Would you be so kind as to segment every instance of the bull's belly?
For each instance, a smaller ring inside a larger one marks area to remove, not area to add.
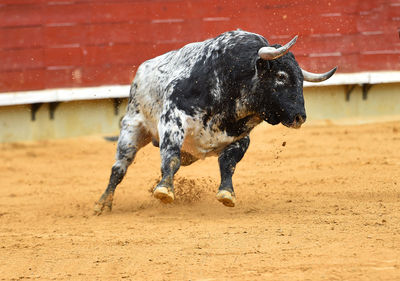
[[[216,156],[228,145],[236,140],[234,137],[229,136],[224,132],[214,132],[205,130],[201,130],[201,132],[196,132],[192,130],[188,130],[186,135],[182,146],[182,150],[192,155],[197,158],[202,159],[209,156]]]
[[[199,118],[188,117],[182,119],[184,119],[185,134],[184,141],[182,145],[181,150],[186,152],[197,158],[202,159],[209,156],[217,156],[225,147],[238,139],[237,137],[228,136],[225,132],[215,128],[205,128]],[[160,142],[160,138],[158,130],[158,126],[159,118],[154,117],[149,119],[147,115],[143,120],[146,128],[156,142]]]
[[[186,132],[182,146],[181,150],[186,152],[199,159],[203,159],[209,156],[216,156],[228,145],[237,140],[236,138],[229,136],[224,132],[213,132],[205,130],[196,130],[190,127]],[[159,142],[159,135],[157,130],[155,130],[155,126],[152,126],[150,131],[153,139],[157,142]]]

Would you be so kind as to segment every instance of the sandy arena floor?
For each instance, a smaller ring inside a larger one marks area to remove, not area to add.
[[[150,145],[139,152],[125,179],[117,189],[113,212],[102,216],[92,216],[92,207],[106,186],[114,156],[116,145],[97,137],[0,145],[0,280],[36,279],[47,280],[327,280],[400,280],[400,122],[356,126],[308,125],[299,130],[263,125],[253,131],[249,150],[236,169],[234,181],[238,201],[235,208],[226,208],[214,198],[219,181],[217,158],[210,158],[181,169],[176,176],[177,201],[171,205],[163,205],[151,197],[150,191],[159,176],[159,151]]]

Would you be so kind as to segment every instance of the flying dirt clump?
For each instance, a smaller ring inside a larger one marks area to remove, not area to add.
[[[207,197],[211,194],[215,193],[218,185],[213,179],[204,177],[200,178],[193,179],[182,177],[176,176],[174,180],[174,186],[176,199],[175,202],[183,203],[188,204],[200,201],[202,199],[207,196]],[[155,185],[159,182],[160,178],[156,179],[158,180],[154,180],[154,184],[148,190],[151,194]]]

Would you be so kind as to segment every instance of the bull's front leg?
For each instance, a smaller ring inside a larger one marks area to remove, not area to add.
[[[219,163],[221,178],[221,183],[219,187],[219,190],[216,196],[218,200],[226,206],[231,207],[235,206],[236,199],[233,186],[232,179],[233,174],[235,170],[236,165],[243,157],[249,145],[250,141],[249,136],[247,136],[231,144],[224,149],[220,154],[218,159]]]
[[[159,126],[160,142],[161,166],[162,179],[153,190],[153,196],[164,203],[171,203],[175,198],[173,181],[175,173],[177,172],[181,164],[181,149],[185,134],[183,126],[183,118],[175,112],[173,115],[166,115],[162,116]]]

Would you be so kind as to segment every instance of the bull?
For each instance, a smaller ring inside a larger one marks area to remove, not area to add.
[[[121,182],[136,154],[141,148],[151,142],[160,149],[162,178],[153,191],[153,196],[165,203],[170,203],[175,199],[173,180],[175,174],[181,166],[189,165],[197,160],[210,156],[218,156],[221,180],[216,197],[226,206],[234,207],[236,199],[232,179],[236,165],[243,157],[250,143],[249,132],[264,120],[273,126],[280,123],[290,128],[299,128],[306,121],[303,93],[303,81],[320,82],[329,78],[336,72],[336,67],[326,73],[320,74],[311,73],[301,69],[290,50],[297,40],[297,36],[285,45],[270,45],[263,36],[240,30],[223,33],[215,38],[186,45],[180,49],[169,52],[141,64],[131,85],[127,111],[121,122],[121,129],[116,152],[116,161],[112,167],[108,186],[95,206],[95,213],[100,214],[105,210],[111,210],[116,186]]]

